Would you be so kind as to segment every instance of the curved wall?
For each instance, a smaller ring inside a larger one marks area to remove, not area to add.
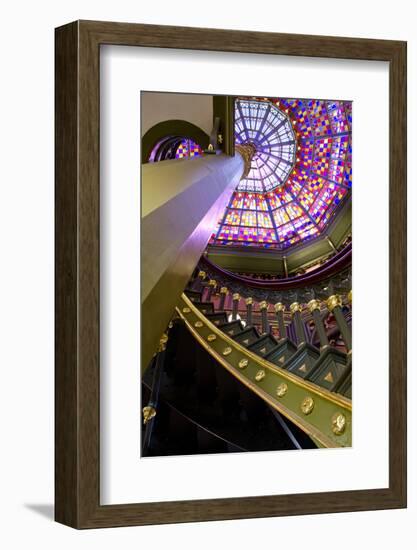
[[[141,134],[142,136],[152,127],[159,123],[167,120],[178,119],[185,120],[197,126],[207,134],[210,134],[213,126],[213,96],[204,94],[187,94],[171,93],[149,92],[142,92],[141,97]]]
[[[352,258],[352,246],[350,244],[323,265],[311,272],[304,275],[279,279],[273,279],[266,281],[258,280],[233,273],[220,267],[213,263],[205,257],[201,257],[201,264],[203,270],[206,266],[209,270],[238,283],[253,288],[280,291],[295,289],[316,284],[337,274],[351,266]]]

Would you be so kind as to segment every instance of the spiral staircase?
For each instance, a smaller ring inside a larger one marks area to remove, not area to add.
[[[250,296],[243,297],[208,277],[206,272],[200,270],[195,273],[178,301],[173,318],[161,340],[159,349],[143,376],[142,385],[143,420],[142,456],[150,456],[294,449],[351,447],[351,401],[352,389],[351,348],[351,291],[343,296],[333,292],[325,300],[313,298],[306,303],[296,301],[288,303],[292,295],[283,293],[281,302],[270,304],[266,299],[258,303]]]

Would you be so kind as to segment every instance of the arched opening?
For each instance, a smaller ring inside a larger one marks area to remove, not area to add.
[[[157,124],[148,130],[144,135],[142,139],[142,163],[153,162],[160,160],[166,160],[172,158],[177,158],[176,154],[184,154],[184,150],[188,148],[191,156],[197,156],[199,152],[208,147],[209,141],[209,136],[202,129],[195,125],[184,120],[168,120]]]
[[[157,142],[149,155],[148,162],[159,162],[159,161],[176,159],[202,157],[203,151],[199,144],[190,138],[181,136],[169,136]]]

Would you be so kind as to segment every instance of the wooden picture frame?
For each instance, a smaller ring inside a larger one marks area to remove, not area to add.
[[[399,508],[406,507],[406,127],[406,42],[330,37],[85,21],[77,21],[56,29],[56,373],[56,473],[55,519],[59,522],[77,528],[91,528],[321,513]],[[389,62],[390,123],[389,148],[389,311],[389,488],[318,493],[115,505],[100,505],[100,474],[99,451],[100,442],[99,267],[99,84],[100,46],[108,44],[149,47],[381,61]]]

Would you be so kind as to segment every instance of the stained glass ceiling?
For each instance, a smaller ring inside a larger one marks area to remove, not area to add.
[[[348,101],[335,101],[271,98],[238,98],[235,103],[235,141],[237,145],[251,144],[255,150],[247,177],[240,181],[209,244],[232,246],[253,246],[266,248],[285,249],[316,237],[323,233],[342,203],[350,200],[352,180],[352,147],[351,143],[352,123],[352,104]]]
[[[296,146],[295,137],[291,122],[286,114],[281,111],[271,102],[238,99],[235,103],[235,138],[236,144],[242,145],[250,143],[254,146],[255,152],[251,164],[251,168],[247,177],[241,180],[237,188],[240,191],[266,192],[284,184],[294,166],[296,154]]]

